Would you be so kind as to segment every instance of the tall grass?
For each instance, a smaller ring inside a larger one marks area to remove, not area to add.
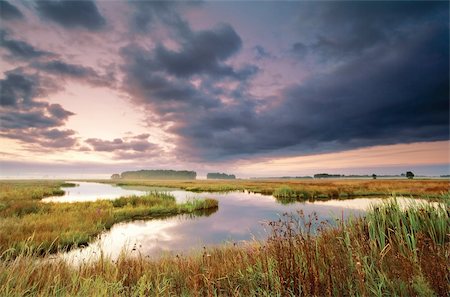
[[[216,180],[169,181],[159,180],[121,180],[119,185],[131,185],[179,188],[191,191],[198,192],[202,191],[209,192],[248,191],[275,196],[280,202],[285,203],[308,200],[347,199],[346,198],[365,196],[369,197],[378,196],[389,196],[394,193],[398,196],[409,196],[427,198],[438,198],[444,194],[448,194],[450,187],[450,181],[448,180],[330,180],[327,179],[323,180]],[[118,181],[106,180],[101,180],[98,182],[115,183]]]
[[[304,216],[301,211],[295,214],[285,214],[280,220],[270,223],[271,235],[267,241],[205,249],[189,256],[166,257],[152,261],[142,257],[130,257],[124,253],[115,261],[105,258],[76,267],[71,266],[62,261],[37,261],[33,254],[24,252],[15,258],[7,258],[0,262],[0,295],[11,296],[78,296],[286,296],[445,296],[449,291],[449,205],[447,200],[438,208],[421,205],[413,206],[404,210],[394,200],[373,208],[365,218],[357,218],[331,226],[319,222],[316,215]]]
[[[217,201],[212,199],[196,200],[181,204],[177,204],[174,197],[166,193],[156,192],[149,193],[144,196],[123,197],[115,200],[101,200],[93,202],[71,203],[44,203],[39,200],[44,197],[61,193],[60,186],[65,184],[61,182],[49,182],[40,184],[33,182],[19,182],[11,183],[2,182],[0,186],[2,190],[0,198],[0,255],[7,256],[14,256],[30,250],[41,254],[88,244],[95,236],[116,223],[137,218],[150,218],[187,213],[201,214],[205,209],[218,207]]]

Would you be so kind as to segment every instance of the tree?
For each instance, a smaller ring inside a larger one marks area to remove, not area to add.
[[[216,173],[208,173],[207,175],[207,179],[236,179],[236,176],[234,174]]]
[[[409,171],[406,172],[406,177],[409,179],[413,179],[414,175],[413,172]]]
[[[194,180],[196,179],[196,171],[190,171],[182,170],[184,171],[166,170],[139,170],[137,171],[126,171],[121,173],[121,179],[151,179],[174,180],[181,180],[185,179]]]
[[[111,179],[120,179],[120,175],[118,174],[113,174],[111,177]]]
[[[377,175],[376,174],[372,174],[372,178],[375,179],[377,178]]]

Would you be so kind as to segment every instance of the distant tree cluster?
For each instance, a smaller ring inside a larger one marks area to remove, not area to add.
[[[279,178],[283,179],[312,179],[312,177],[310,176],[283,176]],[[271,178],[274,179],[278,179],[276,178]]]
[[[111,179],[120,179],[120,177],[121,179],[120,174],[113,174],[111,177]]]
[[[324,173],[320,173],[318,174],[314,174],[314,178],[336,178],[343,177],[343,175],[337,174],[330,174]]]
[[[208,173],[207,175],[207,179],[236,179],[236,176],[234,174],[216,173]]]
[[[154,179],[175,180],[180,180],[178,179],[187,180],[185,179],[191,180],[195,180],[197,173],[194,171],[190,171],[160,170],[141,170],[137,171],[126,171],[120,174],[120,176],[117,174],[113,174],[111,178],[114,179],[118,178],[125,179]]]

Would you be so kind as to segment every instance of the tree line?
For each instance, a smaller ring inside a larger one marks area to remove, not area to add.
[[[195,180],[197,175],[196,171],[190,171],[184,170],[180,171],[172,170],[139,170],[137,171],[126,171],[119,174],[114,174],[110,177],[113,179],[166,179],[175,180],[179,179],[190,180]]]
[[[236,179],[236,176],[234,174],[216,173],[208,173],[207,175],[207,179]]]

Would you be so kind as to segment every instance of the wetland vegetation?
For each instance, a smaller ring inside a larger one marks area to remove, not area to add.
[[[0,252],[3,257],[7,254],[18,254],[25,249],[40,253],[53,252],[60,249],[64,249],[87,244],[93,237],[116,223],[137,218],[151,218],[174,215],[182,213],[190,213],[205,209],[218,207],[217,201],[212,199],[192,200],[182,204],[177,204],[173,196],[160,192],[149,193],[144,196],[136,196],[119,198],[114,200],[102,200],[78,203],[45,203],[40,200],[45,197],[65,194],[60,187],[68,184],[56,181],[29,181],[15,182],[1,181],[0,186]]]
[[[277,198],[284,199],[289,199],[293,201],[340,199],[344,199],[354,197],[389,196],[393,195],[398,196],[432,198],[436,198],[449,192],[450,186],[450,180],[432,180],[434,179],[412,180],[401,179],[393,180],[381,180],[359,179],[348,180],[344,179],[324,180],[215,180],[191,180],[187,181],[175,180],[129,180],[117,181],[111,180],[98,180],[98,182],[103,182],[115,184],[123,186],[150,186],[174,188],[179,188],[190,191],[197,192],[208,192],[247,191],[269,195],[273,195]]]
[[[153,218],[217,207],[217,201],[212,199],[195,200],[177,204],[174,198],[166,193],[154,192],[147,195],[79,203],[43,203],[41,198],[64,194],[64,186],[75,186],[59,181],[0,181],[0,296],[119,296],[312,296],[379,296],[392,295],[415,296],[443,296],[449,291],[450,223],[449,180],[401,180],[253,181],[249,180],[217,181],[120,181],[120,184],[180,188],[199,191],[222,191],[244,190],[297,199],[322,199],[358,196],[403,195],[432,199],[440,202],[437,206],[420,202],[404,209],[394,200],[370,209],[364,217],[357,217],[331,225],[321,222],[316,215],[307,215],[300,210],[285,214],[277,221],[269,223],[270,231],[269,238],[264,241],[252,241],[244,244],[207,247],[193,254],[172,256],[167,255],[157,259],[149,259],[142,255],[133,255],[124,250],[120,257],[112,260],[106,256],[75,266],[62,259],[52,257],[52,253],[88,243],[94,236],[118,222],[139,218]]]

